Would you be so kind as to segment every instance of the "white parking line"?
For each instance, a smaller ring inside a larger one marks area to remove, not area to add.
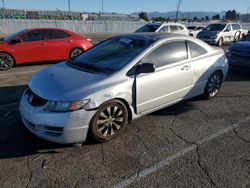
[[[114,186],[115,188],[119,188],[128,186],[132,183],[137,181],[140,179],[145,177],[159,169],[168,165],[175,160],[183,156],[191,151],[196,150],[197,146],[208,142],[213,140],[233,130],[233,128],[239,127],[240,125],[249,121],[250,121],[250,116],[248,116],[248,117],[236,123],[231,126],[226,127],[226,128],[219,131],[196,142],[197,144],[198,145],[193,144],[186,148],[173,155],[167,157],[161,161],[155,164],[148,168],[147,168],[132,176],[119,183]]]
[[[0,74],[0,76],[7,76],[19,74],[28,74],[37,72],[39,70],[35,71],[29,71],[21,72],[7,73]]]

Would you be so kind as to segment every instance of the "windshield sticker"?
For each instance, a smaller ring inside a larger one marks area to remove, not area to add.
[[[121,38],[120,41],[121,42],[128,44],[132,42],[132,40],[127,38]]]

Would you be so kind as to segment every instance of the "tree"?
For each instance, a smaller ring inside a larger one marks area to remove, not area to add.
[[[194,18],[193,16],[193,21],[198,21],[198,17],[196,15]]]
[[[215,14],[212,18],[212,20],[220,20],[220,15],[218,13],[216,16]]]
[[[230,10],[226,12],[225,16],[226,20],[237,20],[238,19],[238,15],[236,11],[234,10]]]
[[[153,18],[153,21],[156,22],[162,22],[166,21],[166,18],[162,17],[157,17]]]
[[[147,13],[146,12],[142,12],[138,14],[140,20],[141,19],[146,21],[150,21],[149,20],[147,16]]]
[[[205,18],[206,21],[209,21],[210,19],[207,15]]]

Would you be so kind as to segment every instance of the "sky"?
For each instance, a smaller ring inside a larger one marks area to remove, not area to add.
[[[102,10],[102,1],[104,5],[104,12],[130,13],[135,12],[143,11],[150,12],[157,11],[159,12],[176,11],[177,7],[177,1],[179,0],[70,0],[71,4],[71,10],[79,11],[84,12],[98,12]],[[250,0],[181,0],[180,11],[204,11],[219,12],[225,10],[235,9],[237,11],[241,13],[247,13],[249,9],[250,5]],[[6,8],[31,9],[39,9],[54,10],[58,9],[63,10],[68,10],[68,0],[0,0],[0,7],[2,7],[2,1],[4,1]]]

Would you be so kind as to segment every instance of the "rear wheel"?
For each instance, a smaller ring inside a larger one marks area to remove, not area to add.
[[[126,107],[123,103],[118,100],[113,100],[111,101],[106,103],[101,106],[92,119],[90,125],[90,132],[92,137],[96,140],[100,142],[103,142],[108,141],[114,138],[115,137],[124,129],[128,122],[128,112]]]
[[[234,42],[235,42],[239,41],[241,37],[241,33],[240,32],[236,32],[234,38]]]
[[[14,64],[14,59],[9,54],[5,53],[0,53],[0,71],[7,70],[13,67],[15,63]]]
[[[219,47],[223,45],[223,38],[222,37],[218,40],[217,44]]]
[[[69,58],[72,59],[82,53],[84,51],[80,48],[76,48],[72,49],[69,55]]]
[[[208,99],[212,98],[216,96],[221,86],[222,82],[222,74],[218,71],[214,73],[209,77],[209,78],[207,82],[206,87],[204,93],[205,98],[209,98]]]

